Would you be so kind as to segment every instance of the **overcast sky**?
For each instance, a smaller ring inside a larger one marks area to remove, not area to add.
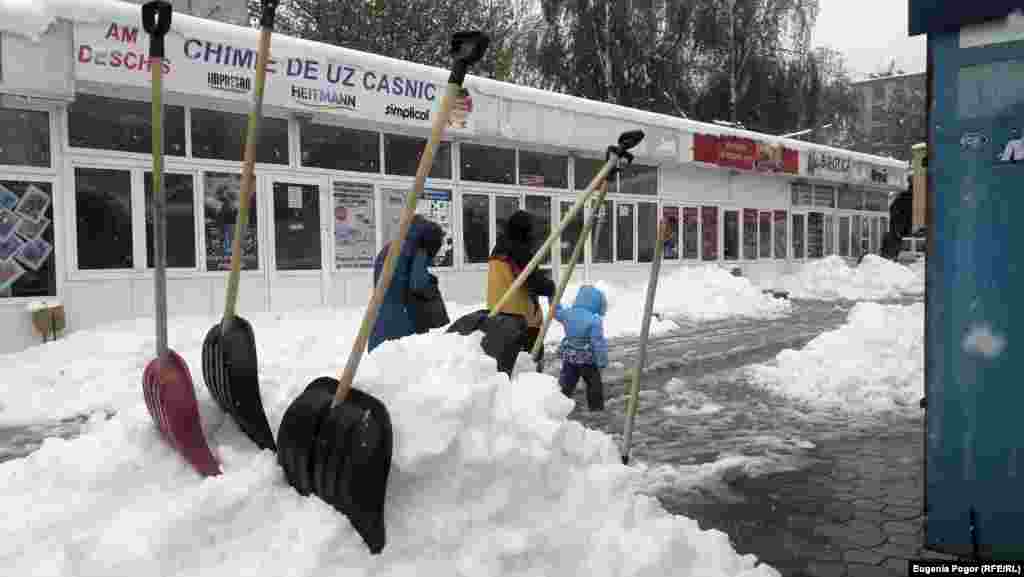
[[[897,68],[902,68],[908,73],[925,71],[925,35],[908,38],[908,0],[819,0],[820,11],[815,28],[812,42],[813,46],[828,45],[844,54],[848,67],[856,78],[887,67],[890,60],[895,58]]]

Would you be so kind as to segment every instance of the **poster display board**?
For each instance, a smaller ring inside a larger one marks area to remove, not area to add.
[[[0,298],[56,296],[56,277],[53,250],[54,238],[52,200],[52,185],[47,182],[0,180]]]
[[[241,175],[232,173],[205,172],[204,187],[207,271],[229,270],[231,264],[232,246],[238,214]],[[259,268],[258,240],[258,208],[255,189],[250,200],[249,220],[246,233],[241,246],[242,250],[241,270],[255,270]]]
[[[440,225],[444,231],[444,239],[441,249],[435,258],[432,267],[449,267],[453,265],[454,259],[454,237],[452,195],[451,190],[435,189],[426,188],[417,203],[416,213]],[[385,188],[383,194],[385,208],[384,219],[384,242],[388,242],[395,237],[408,191],[404,189]]]
[[[341,181],[333,181],[334,213],[335,259],[335,269],[352,268],[372,268],[376,250],[376,232],[374,188],[372,184]]]

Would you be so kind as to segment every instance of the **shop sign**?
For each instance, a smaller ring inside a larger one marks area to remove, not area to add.
[[[264,104],[288,109],[335,113],[378,121],[430,128],[444,89],[444,77],[419,71],[411,74],[396,70],[365,66],[360,62],[332,56],[330,48],[318,53],[290,45],[289,39],[279,36],[275,41],[268,65]],[[172,30],[165,36],[166,54],[163,65],[166,91],[249,102],[255,85],[257,30],[247,30],[237,36],[245,39],[244,44],[200,30],[190,30],[188,20],[172,21]],[[134,19],[117,16],[99,22],[75,23],[74,50],[76,78],[105,84],[130,85],[149,88],[150,72],[148,37]],[[465,89],[448,128],[460,131],[472,131],[472,99]]]
[[[695,134],[693,142],[694,161],[743,170],[774,173],[779,172],[794,174],[798,173],[799,165],[798,152],[784,147],[743,138]]]
[[[827,152],[813,151],[809,151],[809,174],[839,178],[849,178],[851,170],[851,160],[847,157],[842,156]]]

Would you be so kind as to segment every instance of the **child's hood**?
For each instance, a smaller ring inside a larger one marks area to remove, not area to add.
[[[574,307],[582,308],[591,312],[597,315],[604,316],[607,305],[605,296],[598,288],[589,285],[585,285],[579,289],[574,302]]]

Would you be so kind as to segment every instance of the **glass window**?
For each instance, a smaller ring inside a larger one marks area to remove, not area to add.
[[[418,200],[415,213],[437,224],[444,230],[444,238],[441,249],[432,262],[433,267],[448,267],[454,264],[454,250],[452,194],[450,190],[426,188]],[[383,219],[384,225],[383,234],[386,243],[396,237],[403,210],[407,199],[408,189],[387,188],[382,190],[384,207]],[[471,262],[486,262],[489,255],[489,236],[484,236],[482,246],[485,252],[483,260]],[[482,214],[486,217],[489,212],[486,207]],[[488,235],[489,228],[483,228],[484,235]]]
[[[520,207],[520,200],[519,196],[513,196],[495,195],[495,225],[496,235],[502,234],[505,230],[509,219]]]
[[[663,259],[675,260],[679,258],[680,242],[681,237],[680,232],[679,206],[665,206],[662,208],[663,214],[663,218],[669,230],[671,237],[666,245]]]
[[[871,219],[870,244],[870,252],[876,254],[879,252],[880,222],[878,217],[872,217]]]
[[[839,190],[839,197],[838,204],[840,209],[858,210],[862,210],[863,206],[862,189],[846,186],[842,186]]]
[[[850,216],[841,216],[839,219],[839,229],[838,233],[839,237],[839,256],[846,257],[850,256]]]
[[[239,206],[241,175],[236,173],[204,172],[206,258],[208,271],[229,270],[231,262],[233,241]],[[241,270],[255,270],[259,268],[257,191],[253,189],[250,199],[249,221],[242,244]]]
[[[758,211],[755,209],[743,209],[743,258],[746,260],[756,260],[758,255]]]
[[[759,215],[759,254],[760,258],[771,258],[772,244],[771,223],[772,225],[772,215],[771,211],[762,211]]]
[[[853,258],[859,258],[861,255],[861,244],[860,240],[861,228],[861,217],[857,215],[852,216],[851,237],[851,247],[850,256]]]
[[[792,214],[792,237],[793,259],[802,259],[805,257],[804,250],[804,214]]]
[[[603,167],[606,161],[602,159],[580,158],[574,158],[574,172],[575,190],[586,190],[592,180]],[[608,183],[608,194],[615,194],[618,190],[618,181],[617,177],[612,177]]]
[[[376,252],[376,233],[374,187],[370,184],[335,180],[332,184],[334,205],[335,269],[352,268],[372,268]]]
[[[616,256],[617,261],[634,261],[634,204],[619,202],[616,211],[616,225],[615,223],[617,245]]]
[[[811,184],[802,182],[794,182],[791,186],[791,198],[793,206],[811,206],[813,199],[813,190]]]
[[[568,189],[568,157],[529,151],[519,150],[519,184],[524,186]]]
[[[683,258],[688,259],[699,259],[700,233],[699,211],[697,207],[683,207]]]
[[[702,213],[702,257],[704,261],[713,261],[718,260],[718,207],[708,206],[701,207]]]
[[[461,180],[503,184],[515,184],[515,175],[516,153],[515,149],[503,148],[466,143],[462,143],[460,148],[461,160]]]
[[[887,193],[876,191],[865,191],[865,210],[879,212],[887,210]]]
[[[882,217],[881,220],[880,229],[883,236],[889,233],[889,222],[887,217]]]
[[[171,268],[196,268],[194,193],[193,175],[165,173],[164,177],[166,228],[166,267]],[[147,263],[147,267],[154,268],[153,196],[152,173],[147,170],[144,174],[144,180]]]
[[[380,173],[380,140],[377,132],[344,128],[337,126],[303,122],[300,127],[300,140],[302,165],[319,168],[359,172]],[[415,157],[418,162],[418,152]]]
[[[197,158],[236,161],[242,161],[247,130],[247,115],[237,113],[191,108],[191,124],[192,157]],[[256,162],[272,164],[289,164],[288,143],[288,120],[263,116],[260,122],[260,135],[256,152]]]
[[[787,258],[787,230],[786,226],[787,222],[787,211],[783,210],[775,210],[773,214],[774,226],[774,250],[776,259],[783,259]]]
[[[49,167],[51,162],[50,154],[51,148],[49,125],[49,116],[48,112],[4,108],[0,107],[0,125],[3,135],[0,139],[0,165],[17,165],[41,167]]]
[[[569,262],[582,229],[583,219],[583,211],[579,211],[576,215],[568,224],[562,233],[561,240],[561,262],[564,267]],[[575,202],[567,201],[561,201],[560,218],[563,219],[568,215]]]
[[[319,187],[315,185],[274,182],[273,189],[275,258],[277,270],[319,270],[321,266],[321,255],[319,201]]]
[[[533,215],[536,221],[540,226],[542,238],[539,242],[543,242],[550,234],[552,230],[551,213],[551,198],[546,196],[536,195],[525,195],[525,210]],[[549,264],[551,260],[552,251],[548,250],[540,264]]]
[[[834,217],[830,214],[825,214],[825,221],[824,234],[825,254],[826,256],[835,254],[834,239],[835,235],[834,228]]]
[[[861,254],[866,254],[870,252],[869,248],[870,226],[869,218],[865,216],[861,219],[862,226],[860,235],[861,243]]]
[[[487,262],[490,252],[490,225],[489,210],[490,200],[488,195],[478,194],[462,194],[462,219],[465,262],[470,264]]]
[[[0,297],[23,297],[56,296],[55,258],[53,254],[54,234],[52,198],[53,192],[51,183],[4,180],[0,182]]]
[[[75,168],[75,192],[78,268],[84,270],[109,269],[133,269],[131,174],[126,170]]]
[[[427,139],[409,136],[389,134],[384,134],[385,160],[385,172],[390,175],[415,176]],[[435,151],[429,177],[437,179],[450,179],[452,173],[451,142],[441,142]],[[370,172],[376,172],[376,156],[373,157],[372,169],[370,164],[371,148],[368,137],[360,137],[366,141],[356,155],[366,158],[360,162],[366,168],[346,169]],[[314,167],[320,165],[307,164]],[[306,164],[304,151],[304,164]],[[311,155],[316,154],[311,150]]]
[[[724,260],[738,260],[739,256],[739,213],[735,210],[726,210],[724,213]]]
[[[658,168],[655,166],[647,166],[634,163],[622,169],[619,176],[620,180],[620,191],[624,194],[629,194],[657,196],[657,182]]]
[[[825,207],[834,208],[836,203],[835,198],[835,187],[833,186],[816,184],[814,187],[814,206],[819,207]]]
[[[592,259],[594,263],[609,263],[613,262],[613,224],[610,216],[614,214],[614,201],[610,200],[605,200],[599,209],[598,214],[598,218],[591,235]]]
[[[822,258],[824,246],[824,214],[816,212],[810,212],[807,217],[807,258]]]
[[[657,203],[641,202],[637,204],[637,256],[638,262],[644,263],[653,262],[658,225],[658,208]]]
[[[120,99],[78,93],[68,108],[68,139],[71,147],[88,148],[147,154],[152,153],[152,106],[148,101]],[[164,153],[173,156],[185,156],[185,126],[183,106],[165,105],[163,122],[164,140]]]

